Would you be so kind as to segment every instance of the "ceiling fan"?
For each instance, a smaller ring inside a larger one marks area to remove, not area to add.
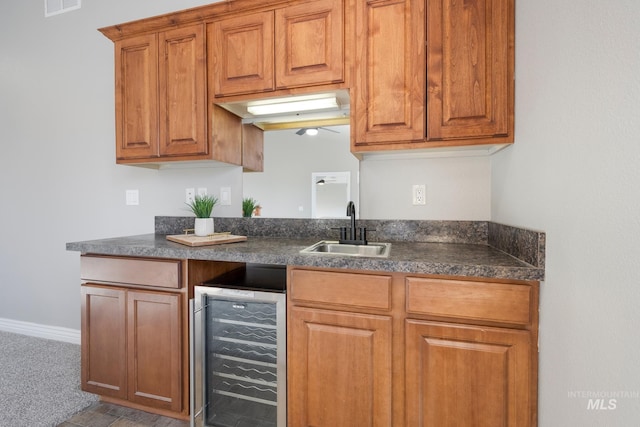
[[[295,133],[298,135],[308,135],[313,136],[317,135],[320,129],[336,133],[339,133],[339,131],[324,127],[303,127],[305,128],[301,128]]]

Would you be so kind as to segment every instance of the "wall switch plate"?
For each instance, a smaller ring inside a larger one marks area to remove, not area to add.
[[[205,196],[209,193],[208,192],[206,187],[200,187],[198,188],[197,189],[197,195],[201,197],[204,196]]]
[[[220,205],[224,206],[228,206],[231,205],[231,188],[229,187],[221,187],[220,190]]]
[[[131,206],[135,205],[139,205],[139,190],[135,189],[136,190],[126,190],[126,205],[130,205]]]
[[[423,184],[415,184],[417,185],[413,185],[413,205],[426,205],[426,186]]]
[[[191,204],[195,199],[195,189],[193,188],[186,188],[185,191],[185,201],[187,204]]]

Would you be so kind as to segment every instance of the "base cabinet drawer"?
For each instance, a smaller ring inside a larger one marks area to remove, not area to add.
[[[142,286],[146,286],[181,289],[181,261],[174,259],[132,258],[91,255],[82,255],[81,260],[81,278],[88,281],[99,282],[118,283]]]
[[[407,311],[408,315],[421,315],[444,318],[464,319],[468,321],[486,323],[486,322],[519,325],[528,325],[531,321],[532,287],[528,285],[510,284],[443,279],[407,277],[405,281],[406,287]]]

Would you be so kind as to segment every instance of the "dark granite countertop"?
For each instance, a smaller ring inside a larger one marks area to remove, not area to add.
[[[519,259],[522,248],[518,247],[523,229],[506,228],[498,231],[493,238],[476,223],[438,222],[438,231],[443,224],[456,230],[471,225],[484,238],[452,239],[442,237],[445,233],[438,233],[439,238],[417,237],[415,221],[393,222],[393,230],[397,234],[398,224],[409,225],[415,241],[409,241],[404,238],[372,239],[370,241],[391,241],[392,245],[389,258],[354,257],[322,254],[299,254],[300,250],[322,239],[332,239],[333,235],[319,238],[313,232],[305,233],[306,238],[294,238],[274,231],[271,236],[255,235],[259,233],[244,229],[245,233],[237,232],[246,219],[228,220],[216,219],[216,227],[219,231],[221,225],[235,234],[249,235],[248,240],[244,242],[200,247],[192,247],[168,241],[165,234],[180,234],[176,229],[167,229],[165,223],[159,226],[156,218],[156,234],[149,234],[67,243],[67,250],[98,254],[128,256],[154,257],[275,264],[410,273],[524,280],[544,280],[544,247],[538,249],[542,253],[537,255],[538,265]],[[377,222],[369,221],[368,225],[374,227],[381,236],[388,237],[384,230],[389,227],[389,222]],[[508,245],[506,239],[516,246],[514,251],[499,250],[496,245]],[[418,227],[434,226],[434,222],[419,221]],[[535,232],[536,238],[544,243],[544,234]],[[320,229],[325,230],[327,225],[336,225],[323,223]],[[487,230],[492,228],[488,223],[484,223]],[[530,241],[533,237],[526,235],[525,240]],[[497,241],[493,246],[488,241]],[[303,223],[308,226],[308,220]]]

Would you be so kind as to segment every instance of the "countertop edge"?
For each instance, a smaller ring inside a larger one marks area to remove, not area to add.
[[[269,251],[252,249],[241,243],[203,247],[207,249],[186,246],[171,242],[166,242],[165,236],[143,235],[81,242],[71,242],[66,244],[66,250],[89,254],[201,260],[289,265],[325,268],[435,275],[530,281],[544,281],[544,269],[536,267],[520,261],[517,265],[492,265],[488,263],[458,262],[445,262],[426,259],[418,260],[391,258],[350,257],[335,255],[299,254],[299,249],[312,243],[305,240],[293,241],[289,239],[270,238],[267,243],[283,246]],[[487,245],[486,249],[508,257],[512,255]],[[162,242],[161,246],[150,243],[155,241]],[[252,240],[260,242],[260,238],[251,238]],[[481,245],[466,245],[473,248]]]

